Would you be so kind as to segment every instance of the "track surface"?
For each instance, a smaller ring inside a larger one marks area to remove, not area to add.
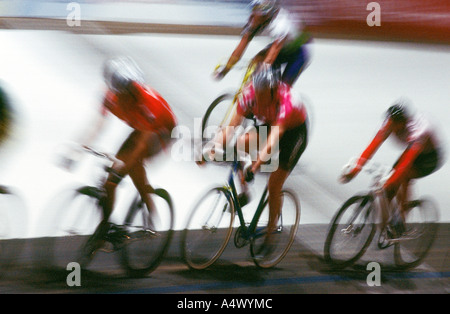
[[[179,233],[176,234],[166,258],[156,270],[144,278],[134,279],[127,277],[120,267],[116,253],[98,253],[89,269],[81,272],[81,286],[68,287],[66,280],[71,272],[61,268],[52,268],[49,263],[41,265],[37,257],[48,249],[48,238],[25,240],[25,250],[13,268],[4,272],[0,282],[0,293],[88,293],[203,294],[344,294],[389,293],[446,294],[450,292],[450,271],[447,245],[450,235],[450,225],[442,224],[439,230],[439,236],[424,263],[414,269],[405,272],[396,270],[393,261],[393,249],[380,251],[373,244],[364,256],[352,267],[341,270],[335,270],[323,261],[323,245],[326,229],[325,225],[302,225],[297,236],[297,240],[284,260],[274,269],[266,270],[257,268],[251,260],[247,247],[238,249],[230,242],[225,252],[216,264],[203,271],[194,271],[189,269],[180,258],[179,241]],[[371,271],[366,269],[366,264],[375,261],[381,265],[381,286],[369,286],[366,281]],[[61,251],[54,254],[63,255],[68,253]]]

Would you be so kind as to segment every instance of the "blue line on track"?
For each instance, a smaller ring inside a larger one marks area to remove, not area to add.
[[[123,294],[153,294],[176,293],[183,293],[187,292],[211,290],[228,289],[232,289],[250,287],[278,286],[282,285],[301,284],[324,282],[338,282],[355,280],[355,279],[347,276],[337,275],[329,275],[327,276],[317,276],[303,277],[287,278],[269,279],[262,282],[254,283],[249,282],[245,283],[233,282],[220,282],[177,286],[157,287],[147,288],[117,292]],[[450,277],[450,272],[435,272],[413,273],[397,273],[383,276],[388,279],[418,279],[437,278],[437,279]]]

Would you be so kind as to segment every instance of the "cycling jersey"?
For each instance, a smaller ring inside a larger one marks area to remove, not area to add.
[[[238,99],[237,108],[237,112],[241,115],[247,118],[256,120],[258,124],[263,124],[283,126],[287,129],[292,129],[303,124],[307,118],[307,112],[302,102],[295,99],[292,94],[290,89],[286,84],[281,83],[278,89],[278,94],[276,98],[278,101],[278,106],[271,106],[264,108],[258,106],[255,100],[255,91],[252,83],[248,83],[244,88]]]
[[[176,118],[167,102],[154,90],[136,83],[133,84],[135,92],[133,94],[136,100],[131,103],[127,101],[122,103],[119,100],[117,95],[110,90],[106,93],[103,104],[103,113],[110,112],[126,123],[135,130],[142,131],[153,131],[161,134],[164,133],[170,133],[176,125]]]
[[[269,18],[263,23],[259,25],[252,25],[252,16],[245,26],[241,35],[248,34],[251,38],[259,34],[264,32],[266,30],[273,41],[278,40],[286,40],[286,45],[294,43],[298,45],[304,44],[306,41],[299,41],[299,37],[300,38],[305,35],[301,23],[294,19],[285,9],[281,8],[274,16]]]
[[[420,177],[427,175],[438,169],[442,161],[441,142],[435,130],[429,120],[422,115],[417,115],[406,122],[406,127],[399,132],[393,132],[393,121],[389,118],[385,120],[381,128],[378,132],[375,137],[360,157],[360,166],[373,155],[385,140],[392,134],[397,141],[402,144],[407,145],[406,149],[394,165],[394,172],[386,183],[386,187],[398,184],[412,167],[418,171],[417,176]]]
[[[237,109],[237,113],[247,118],[255,120],[257,126],[283,126],[285,131],[279,140],[279,167],[289,172],[294,168],[307,145],[308,132],[307,131],[307,112],[302,102],[295,99],[294,98],[289,87],[283,83],[278,87],[278,105],[265,108],[259,107],[255,100],[255,91],[252,83],[249,83],[243,90],[238,100]],[[257,127],[258,132],[259,134],[259,127]]]
[[[242,35],[247,35],[251,38],[258,34],[267,30],[272,39],[272,42],[284,40],[283,46],[273,63],[273,67],[280,68],[284,64],[285,66],[281,80],[292,87],[302,72],[308,64],[310,59],[310,54],[305,44],[311,41],[310,33],[304,31],[300,22],[296,20],[285,10],[281,8],[275,15],[269,18],[261,24],[255,26],[252,22],[252,16],[244,28]],[[270,44],[259,53],[266,54],[272,44]]]

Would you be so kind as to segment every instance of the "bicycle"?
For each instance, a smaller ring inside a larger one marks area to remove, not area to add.
[[[97,184],[93,186],[89,185],[70,190],[68,198],[63,193],[62,204],[63,208],[57,211],[54,234],[50,245],[53,257],[53,263],[64,267],[71,262],[78,262],[82,268],[86,268],[99,250],[109,253],[118,251],[120,255],[120,263],[130,277],[141,277],[153,271],[162,261],[169,247],[173,236],[174,214],[173,204],[170,195],[166,190],[149,188],[155,207],[155,212],[151,217],[144,203],[137,192],[133,195],[131,204],[127,207],[125,217],[120,225],[110,222],[108,229],[99,227],[103,214],[102,204],[106,198],[106,193],[103,187],[107,175],[112,169],[110,165],[106,165],[103,170],[104,174]],[[109,163],[114,162],[121,162],[114,157],[105,153],[99,152],[89,147],[83,147],[84,151]],[[65,253],[58,260],[56,252]],[[103,246],[99,248],[98,242],[104,242]]]
[[[394,245],[394,260],[397,267],[401,269],[413,268],[420,264],[426,256],[434,241],[437,231],[439,215],[437,208],[430,198],[422,198],[408,202],[408,210],[404,224],[404,231],[400,235],[393,224],[393,217],[398,214],[399,208],[395,197],[390,204],[382,187],[384,180],[393,169],[369,160],[362,170],[370,174],[372,178],[369,192],[357,194],[346,201],[336,213],[330,224],[324,247],[324,260],[338,268],[350,266],[363,256],[373,239],[378,228],[379,234],[377,244],[380,250]]]
[[[181,243],[182,256],[187,265],[192,269],[200,270],[208,267],[218,260],[227,246],[233,232],[235,228],[234,242],[235,248],[241,248],[250,243],[250,253],[255,264],[262,268],[271,268],[278,264],[288,252],[295,239],[300,219],[300,205],[295,193],[287,189],[282,190],[283,200],[276,230],[272,235],[274,239],[275,247],[274,251],[267,254],[261,254],[261,249],[266,235],[269,215],[268,200],[268,189],[266,185],[250,223],[246,223],[241,205],[239,204],[237,191],[234,178],[239,171],[248,168],[248,156],[246,158],[247,164],[243,165],[239,159],[245,160],[244,156],[237,158],[237,154],[230,163],[224,158],[219,158],[230,165],[230,171],[225,185],[212,188],[203,196],[193,208],[190,214],[185,228],[182,232]],[[233,224],[236,214],[238,218],[238,224]]]
[[[0,185],[0,274],[13,265],[23,250],[26,242],[24,239],[28,228],[28,224],[27,209],[21,196],[10,187]]]

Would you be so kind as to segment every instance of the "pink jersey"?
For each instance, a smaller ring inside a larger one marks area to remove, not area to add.
[[[284,126],[288,129],[292,129],[303,124],[307,118],[307,114],[306,109],[302,102],[294,99],[292,95],[291,90],[286,84],[281,83],[278,89],[278,106],[271,106],[267,108],[262,108],[257,105],[255,99],[255,91],[252,83],[249,83],[243,90],[238,100],[237,109],[237,113],[247,118],[255,118],[259,124],[263,124]]]

